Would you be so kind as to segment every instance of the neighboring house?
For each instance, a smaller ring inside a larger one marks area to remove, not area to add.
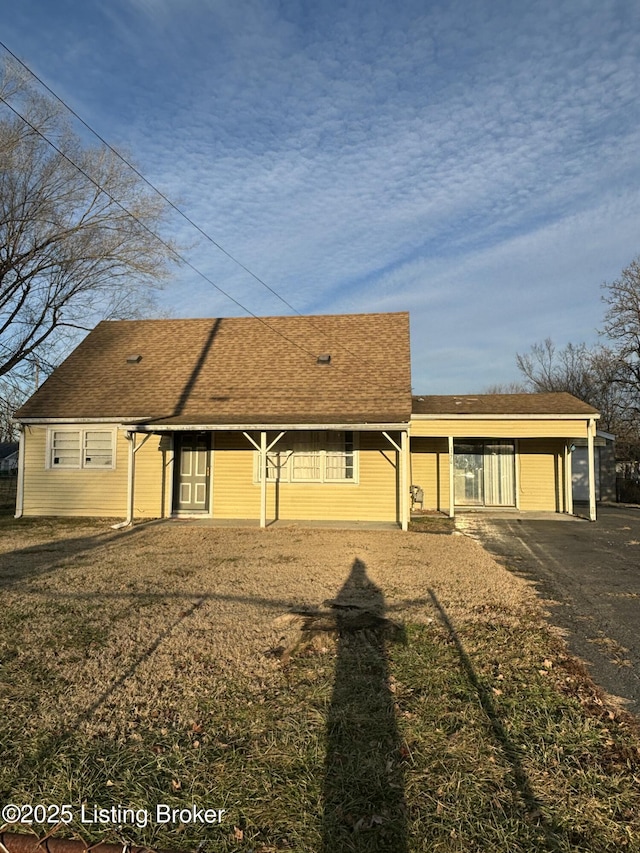
[[[409,314],[380,314],[191,320],[106,321],[99,324],[15,415],[22,429],[16,514],[133,517],[199,516],[221,519],[254,519],[264,526],[273,519],[392,521],[408,528],[410,484],[417,483],[424,489],[424,506],[452,513],[461,508],[492,506],[571,512],[570,448],[573,441],[585,439],[592,460],[597,411],[569,395],[493,395],[474,397],[411,397]]]
[[[617,501],[616,485],[615,436],[598,429],[594,442],[595,499],[599,502],[613,502]],[[589,498],[589,457],[586,439],[577,439],[573,443],[572,466],[573,501],[578,502],[587,502]]]
[[[16,443],[0,443],[0,475],[15,475],[18,468],[18,455],[19,445]]]

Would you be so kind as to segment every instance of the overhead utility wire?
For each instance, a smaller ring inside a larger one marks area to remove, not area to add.
[[[200,277],[265,327],[313,359],[317,360],[317,353],[312,352],[269,324],[266,319],[257,315],[211,279],[188,260],[170,244],[159,235],[142,222],[117,199],[113,196],[57,146],[4,98],[0,97],[0,101],[4,104],[18,117],[101,192],[103,193],[127,215],[149,234],[169,250],[173,256],[182,262]],[[341,373],[347,372],[347,368],[342,368],[329,362],[328,367]],[[365,384],[375,385],[371,381],[365,380]],[[357,356],[353,356],[358,360],[363,361]],[[302,319],[307,319],[300,315]]]
[[[129,168],[148,186],[156,193],[176,212],[214,246],[276,297],[281,302],[297,315],[306,320],[309,325],[329,340],[336,344],[355,359],[363,360],[342,344],[336,341],[315,325],[309,318],[302,314],[273,288],[244,264],[236,258],[205,231],[148,179],[116,149],[96,131],[53,90],[15,54],[0,39],[0,46],[36,80],[61,104],[88,130]],[[228,297],[237,304],[241,305],[232,297]],[[244,306],[239,306],[250,313]]]
[[[71,165],[75,168],[101,192],[105,195],[141,227],[170,251],[174,256],[222,294],[259,322],[300,350],[315,359],[317,355],[299,344],[269,324],[265,319],[261,318],[226,291],[196,267],[164,239],[142,222],[84,170],[69,157],[4,98],[0,98],[3,103],[19,118],[46,142]]]

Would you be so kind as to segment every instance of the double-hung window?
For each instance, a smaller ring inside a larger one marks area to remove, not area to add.
[[[350,431],[331,431],[327,430],[302,433],[290,433],[279,442],[278,449],[267,453],[267,480],[294,483],[357,483],[357,456],[354,433]],[[259,453],[255,453],[255,481],[259,482],[261,478]]]
[[[53,469],[57,468],[74,469],[114,469],[115,453],[115,434],[113,430],[89,429],[50,429],[49,435],[47,467]]]

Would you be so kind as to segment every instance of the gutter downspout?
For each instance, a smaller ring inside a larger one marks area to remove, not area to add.
[[[14,516],[17,520],[23,516],[24,506],[24,478],[25,456],[25,425],[19,424],[19,441],[18,464],[16,491],[16,503]]]

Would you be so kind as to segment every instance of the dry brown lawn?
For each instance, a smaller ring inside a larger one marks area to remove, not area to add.
[[[223,692],[231,680],[241,680],[260,689],[279,668],[278,651],[295,643],[300,621],[292,613],[325,608],[346,582],[355,559],[363,563],[369,579],[383,592],[386,616],[397,622],[419,623],[435,619],[429,592],[431,588],[456,622],[495,612],[503,620],[533,606],[533,595],[525,584],[496,564],[479,545],[462,535],[406,534],[399,531],[357,531],[284,528],[266,529],[197,527],[184,522],[142,524],[128,532],[112,532],[107,521],[39,521],[15,526],[1,541],[5,608],[22,614],[24,630],[20,651],[26,661],[37,657],[44,668],[54,668],[65,691],[48,693],[24,722],[28,727],[73,726],[95,733],[126,737],[149,717],[169,716],[184,723],[195,717],[199,697]],[[4,693],[4,703],[19,691],[15,684]],[[91,655],[79,654],[89,641]]]
[[[284,528],[220,528],[177,522],[139,524],[129,531],[113,531],[108,520],[0,519],[0,800],[9,803],[81,803],[149,809],[162,802],[179,808],[194,803],[228,810],[223,826],[67,826],[55,831],[92,841],[130,842],[168,849],[230,851],[324,853],[348,849],[362,853],[513,853],[615,850],[640,851],[640,742],[631,721],[614,710],[547,627],[532,588],[494,561],[476,542],[458,533]]]

